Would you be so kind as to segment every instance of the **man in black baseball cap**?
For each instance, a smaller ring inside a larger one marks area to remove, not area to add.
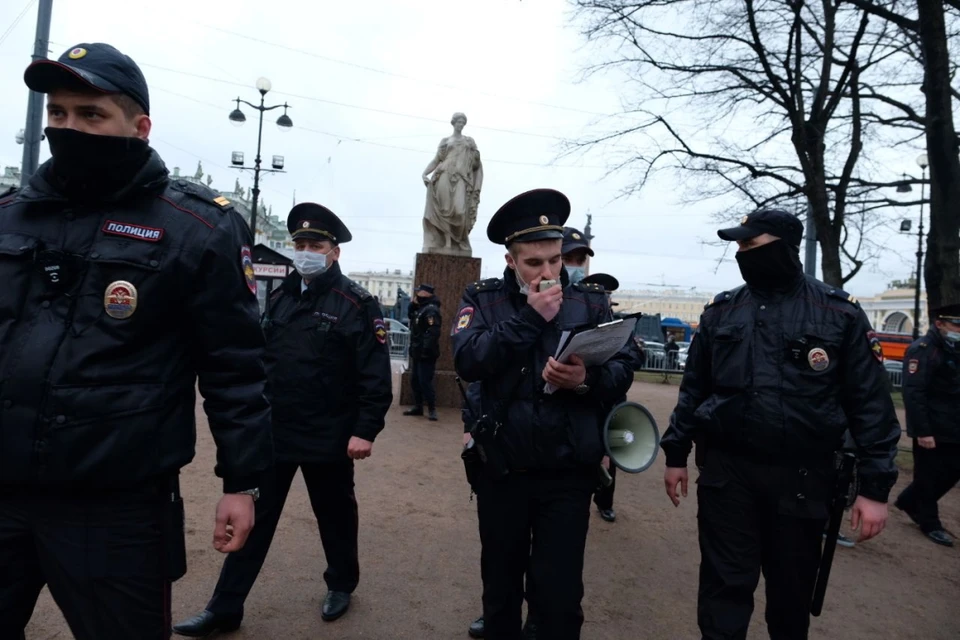
[[[5,247],[0,292],[0,318],[18,318],[3,325],[0,347],[0,542],[0,639],[21,637],[42,586],[48,585],[75,638],[162,638],[170,633],[171,584],[187,571],[182,503],[178,484],[179,470],[194,458],[197,381],[218,450],[215,473],[223,478],[223,496],[217,508],[213,547],[226,554],[241,549],[253,527],[261,477],[273,463],[269,405],[264,396],[263,340],[252,260],[250,230],[228,200],[198,183],[170,180],[163,161],[147,142],[151,127],[147,86],[135,62],[107,44],[80,44],[56,60],[37,60],[23,74],[27,87],[46,94],[50,160],[39,167],[22,190],[0,200],[0,246]]]
[[[802,231],[801,222],[784,211],[764,210],[746,216],[739,227],[719,231],[720,238],[738,243],[737,261],[746,285],[719,294],[704,311],[688,353],[677,404],[660,444],[666,456],[665,489],[675,507],[688,492],[687,459],[695,440],[700,468],[697,495],[701,563],[697,612],[702,638],[746,638],[754,605],[754,591],[761,572],[766,578],[766,620],[770,638],[806,639],[824,529],[831,514],[828,505],[837,480],[836,463],[848,430],[857,446],[858,497],[851,510],[853,529],[860,528],[860,542],[880,534],[887,520],[887,498],[899,474],[894,463],[901,431],[890,395],[879,342],[857,300],[839,289],[804,275],[798,254]],[[835,546],[839,538],[829,535],[826,546]]]

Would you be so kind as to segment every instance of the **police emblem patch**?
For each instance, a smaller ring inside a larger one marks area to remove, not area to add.
[[[108,316],[117,319],[126,319],[132,316],[137,309],[138,293],[136,288],[132,283],[125,281],[114,281],[107,286],[104,296],[104,309]]]
[[[304,221],[301,226],[303,227],[301,228],[310,228],[310,222],[308,221]]]
[[[580,234],[578,233],[574,233],[573,232],[572,237],[574,240],[580,240],[581,238]]]
[[[468,328],[472,322],[474,311],[474,307],[465,307],[458,313],[458,320],[453,333],[458,333]]]
[[[809,365],[814,371],[821,372],[829,367],[830,361],[827,353],[823,348],[817,347],[810,350],[807,357]]]
[[[385,324],[383,320],[379,318],[374,320],[374,325],[375,335],[378,341],[382,344],[386,344],[387,342],[388,333],[386,329]]]
[[[77,47],[69,52],[68,57],[72,60],[76,60],[85,57],[87,54],[87,50],[83,48]]]
[[[918,359],[911,359],[908,363],[908,374],[914,374],[918,371],[919,363]]]
[[[882,363],[884,358],[882,346],[879,338],[874,331],[869,331],[867,334],[867,338],[872,352],[877,361]]]
[[[252,255],[250,247],[245,244],[241,249],[241,264],[247,286],[250,291],[255,295],[257,294],[257,284],[253,266]]]
[[[539,221],[542,225],[546,225],[549,223],[549,219],[546,215],[542,215],[541,217],[540,215]]]

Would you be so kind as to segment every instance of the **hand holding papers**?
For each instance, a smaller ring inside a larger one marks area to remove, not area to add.
[[[600,325],[593,329],[579,332],[563,331],[555,359],[559,362],[565,364],[569,362],[571,356],[575,355],[582,359],[585,367],[601,365],[618,353],[632,336],[637,320],[636,316],[611,322]],[[558,388],[548,382],[544,388],[544,394],[553,394]]]

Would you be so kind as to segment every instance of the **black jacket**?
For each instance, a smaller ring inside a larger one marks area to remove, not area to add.
[[[414,359],[435,361],[440,356],[440,339],[442,323],[442,317],[440,311],[440,301],[435,296],[425,300],[415,307],[411,305],[410,320],[411,339],[410,346],[410,353]]]
[[[386,414],[392,402],[392,379],[387,332],[378,304],[368,292],[342,274],[338,263],[334,263],[326,272],[314,279],[302,293],[302,277],[294,272],[271,294],[270,307],[263,321],[267,341],[266,364],[268,378],[267,395],[273,407],[273,427],[277,459],[295,462],[320,462],[346,459],[349,438],[355,436],[372,442],[383,428]]]
[[[188,464],[195,454],[195,388],[197,377],[218,451],[216,470],[228,491],[253,488],[272,461],[268,402],[264,397],[263,341],[249,253],[251,238],[248,227],[229,203],[205,187],[183,181],[170,182],[162,160],[154,153],[128,187],[95,205],[76,205],[62,196],[48,183],[49,162],[41,167],[28,186],[0,206],[0,487],[67,489],[115,489],[155,480]]]
[[[766,296],[745,286],[717,296],[702,314],[697,336],[691,343],[676,409],[661,444],[670,467],[684,467],[694,438],[702,439],[708,450],[712,447],[789,462],[820,461],[842,448],[844,431],[849,429],[858,446],[860,491],[865,497],[884,502],[898,475],[894,463],[900,428],[887,384],[879,343],[860,307],[849,294],[811,278],[799,278],[789,292]]]
[[[948,344],[937,329],[932,329],[924,336],[910,345],[903,359],[903,397],[906,413],[908,436],[915,438],[933,436],[937,442],[960,444],[960,354],[955,347]]]
[[[603,453],[601,440],[602,410],[621,398],[632,384],[637,354],[632,340],[613,358],[603,365],[589,368],[586,382],[591,390],[582,396],[565,389],[545,396],[542,374],[548,358],[555,355],[562,330],[595,326],[613,318],[603,290],[596,285],[577,283],[569,287],[565,272],[560,273],[565,295],[558,316],[548,324],[526,301],[526,296],[520,294],[513,271],[508,269],[504,278],[483,281],[466,288],[452,336],[456,371],[464,380],[481,382],[478,395],[475,386],[470,391],[471,399],[480,396],[480,407],[474,408],[503,422],[497,439],[512,469],[568,468],[599,463]]]

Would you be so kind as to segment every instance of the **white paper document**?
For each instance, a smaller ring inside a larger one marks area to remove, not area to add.
[[[618,353],[631,338],[638,318],[634,317],[614,321],[600,325],[593,329],[573,334],[568,331],[563,331],[555,358],[559,363],[568,364],[571,356],[576,355],[583,360],[586,367],[601,365]],[[544,388],[544,394],[551,394],[558,389],[548,382]]]

